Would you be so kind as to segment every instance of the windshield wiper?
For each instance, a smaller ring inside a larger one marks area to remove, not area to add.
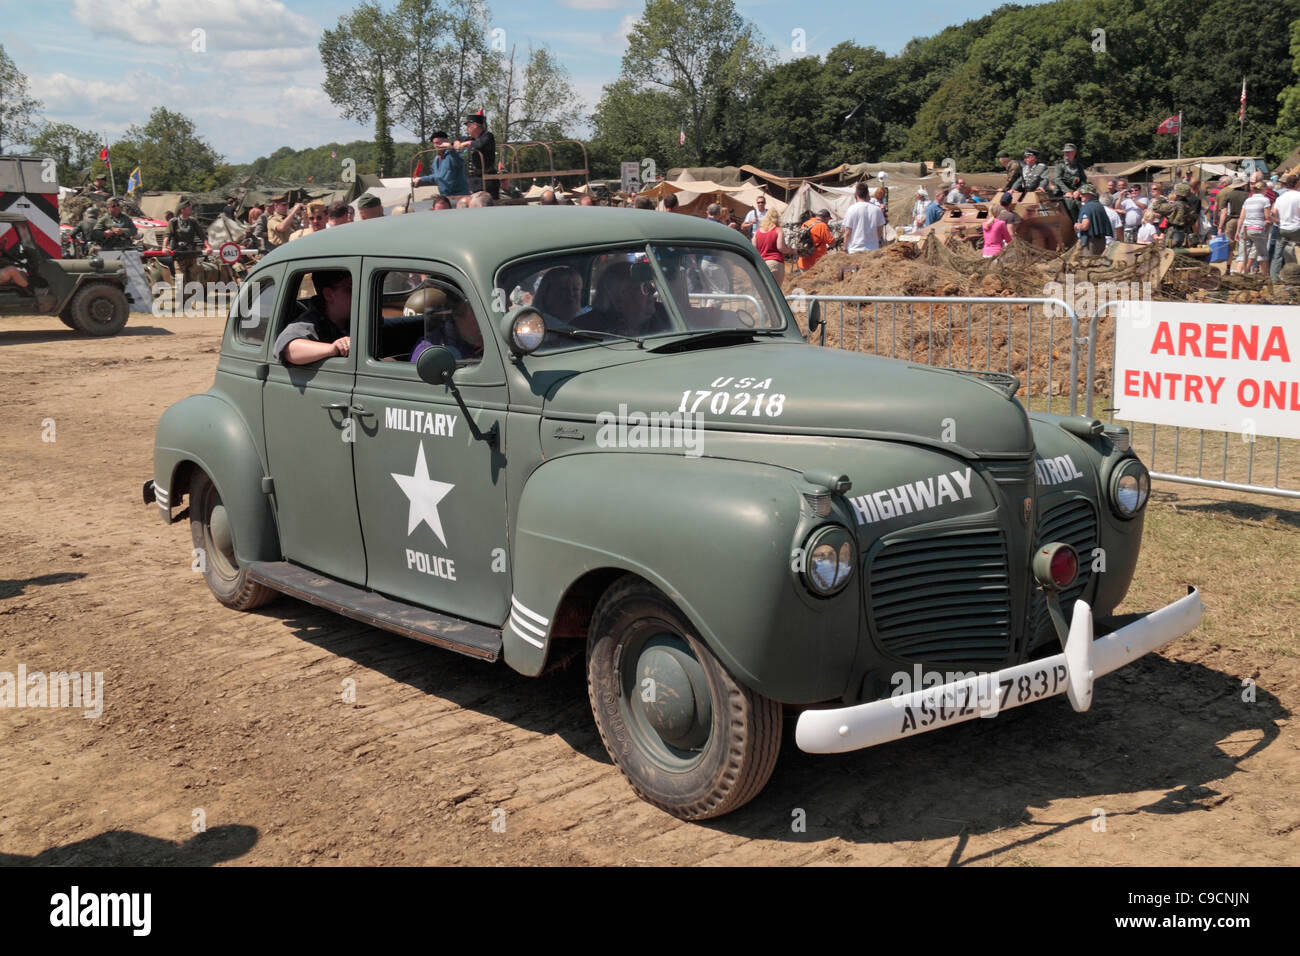
[[[688,330],[680,333],[683,337],[649,350],[657,353],[676,352],[694,349],[718,340],[752,341],[754,336],[779,334],[783,331],[779,329],[729,328],[727,329],[704,329]]]
[[[644,349],[644,340],[639,338],[615,333],[596,330],[574,329],[548,326],[546,330],[547,334],[555,334],[585,341],[602,341],[606,339],[614,339],[635,342],[639,348]]]

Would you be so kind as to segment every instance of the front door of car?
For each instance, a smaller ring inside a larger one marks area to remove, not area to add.
[[[346,357],[335,356],[304,365],[293,365],[271,355],[264,397],[264,427],[282,550],[288,560],[350,583],[365,584],[366,564],[355,494],[352,451],[355,426],[350,411],[355,376],[356,352]],[[287,326],[301,317],[316,291],[312,280],[345,269],[352,277],[352,329],[356,329],[359,259],[317,259],[288,266],[272,343]]]
[[[363,342],[357,345],[357,377],[352,406],[357,423],[354,459],[358,501],[366,547],[367,588],[462,618],[500,626],[507,616],[510,591],[506,510],[504,439],[506,407],[504,364],[483,303],[475,298],[472,285],[457,270],[425,260],[366,259],[362,271]],[[420,381],[410,357],[427,333],[461,355],[453,381],[465,404],[462,409],[451,389]]]

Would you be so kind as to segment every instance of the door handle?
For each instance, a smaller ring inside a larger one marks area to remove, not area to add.
[[[328,410],[349,410],[349,404],[345,402],[340,402],[338,403],[322,403],[321,408]]]
[[[367,410],[364,405],[358,404],[351,405],[351,411],[359,415],[373,417],[374,413]]]

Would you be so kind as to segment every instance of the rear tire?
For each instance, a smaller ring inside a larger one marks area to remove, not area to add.
[[[266,604],[275,598],[279,592],[249,579],[248,568],[240,566],[234,552],[232,532],[225,507],[211,479],[202,470],[195,470],[191,483],[189,502],[191,532],[197,560],[210,590],[221,603],[236,610],[250,610]]]
[[[93,282],[83,286],[75,292],[67,308],[67,313],[74,328],[93,336],[107,336],[117,334],[126,324],[129,314],[129,303],[123,290],[115,285],[105,282]]]
[[[610,756],[638,795],[657,807],[685,820],[702,820],[726,814],[750,801],[763,789],[774,769],[782,743],[782,705],[738,683],[699,639],[688,619],[658,590],[631,575],[613,585],[597,606],[588,638],[587,663],[589,697],[598,730]]]

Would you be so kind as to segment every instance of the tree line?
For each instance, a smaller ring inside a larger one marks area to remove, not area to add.
[[[458,136],[465,113],[483,106],[499,142],[585,136],[593,177],[615,177],[621,161],[652,159],[660,171],[675,166],[752,164],[801,176],[853,161],[955,161],[961,169],[995,168],[995,154],[1035,146],[1054,156],[1065,141],[1077,142],[1088,162],[1173,156],[1175,138],[1154,132],[1162,120],[1182,110],[1184,155],[1253,154],[1276,162],[1300,143],[1300,0],[1061,0],[1030,7],[1013,4],[908,43],[897,56],[851,42],[840,43],[823,56],[805,55],[796,36],[784,57],[726,0],[648,0],[630,34],[619,72],[586,118],[564,68],[546,46],[518,49],[481,0],[399,0],[389,8],[366,0],[324,32],[319,44],[325,91],[342,115],[375,126],[374,140],[296,150],[285,147],[244,166],[228,165],[185,116],[159,107],[110,146],[120,180],[138,163],[149,189],[214,189],[247,172],[278,179],[338,181],[343,158],[354,159],[357,171],[404,175],[418,146],[393,141],[393,129],[401,128],[425,142],[438,127]],[[0,150],[17,142],[56,159],[62,183],[80,182],[97,170],[99,143],[93,134],[62,123],[42,123],[25,78],[0,47]],[[1237,123],[1242,77],[1248,86],[1245,122]],[[536,154],[523,167],[543,164]]]
[[[619,160],[653,158],[659,167],[742,164],[811,175],[841,162],[955,160],[959,169],[996,169],[995,156],[1003,148],[1015,156],[1032,145],[1055,157],[1065,141],[1079,143],[1083,159],[1094,161],[1174,156],[1174,137],[1155,134],[1160,121],[1184,111],[1183,155],[1253,154],[1277,161],[1300,143],[1300,0],[1061,0],[1031,7],[1012,5],[909,43],[897,56],[845,41],[823,56],[797,55],[781,60],[727,0],[649,0],[631,35],[618,78],[605,87],[594,116],[593,152],[603,170],[615,170]],[[1248,86],[1245,123],[1237,123],[1242,77]]]

